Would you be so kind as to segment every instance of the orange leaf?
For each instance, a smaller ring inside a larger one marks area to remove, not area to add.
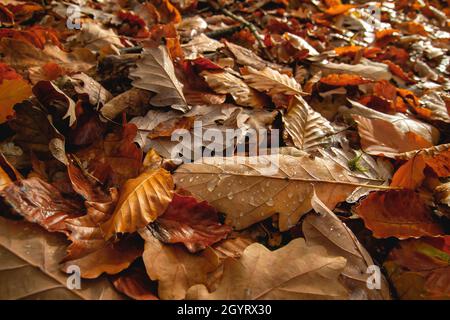
[[[396,237],[400,239],[427,236],[440,236],[443,232],[440,226],[432,220],[432,214],[431,209],[427,207],[420,195],[411,190],[392,190],[385,192],[378,192],[372,193],[365,199],[360,204],[356,209],[356,213],[363,219],[367,228],[371,230],[376,238],[381,238]]]
[[[371,80],[365,79],[360,76],[356,75],[348,74],[331,74],[323,78],[319,81],[322,83],[333,86],[354,86],[369,83],[371,82]]]
[[[425,178],[424,170],[426,165],[425,159],[422,155],[418,155],[409,160],[398,169],[394,175],[390,186],[397,187],[401,187],[409,189],[416,189],[421,185]]]
[[[430,167],[437,176],[443,178],[450,176],[450,149],[449,148],[448,150],[441,152],[437,155],[433,157],[427,156],[425,159],[426,164]]]
[[[325,11],[326,14],[330,16],[335,16],[340,15],[345,13],[351,9],[356,7],[355,5],[349,4],[341,4],[331,7]]]
[[[32,89],[28,82],[22,79],[18,78],[13,80],[4,80],[0,85],[0,124],[6,121],[8,117],[14,114],[13,108],[15,104],[21,102],[26,99],[32,95]]]
[[[356,46],[352,45],[353,46],[349,46],[339,47],[334,49],[337,55],[340,56],[354,56],[364,48],[360,46]]]
[[[388,65],[389,69],[391,72],[393,74],[403,80],[409,82],[411,81],[410,76],[405,73],[401,67],[394,63],[388,60],[384,60],[383,63],[387,65]]]

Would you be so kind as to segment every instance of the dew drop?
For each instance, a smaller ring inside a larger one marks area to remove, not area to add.
[[[271,198],[265,203],[269,206],[273,206],[274,204],[273,199]]]

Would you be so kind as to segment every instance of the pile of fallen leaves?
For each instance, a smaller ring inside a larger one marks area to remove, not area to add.
[[[209,1],[129,0],[80,1],[78,8],[67,1],[1,0],[0,5],[0,197],[0,299],[122,299],[126,297],[140,299],[450,299],[450,98],[448,77],[450,70],[449,0],[390,1],[293,0]],[[201,121],[204,129],[267,130],[271,135],[280,129],[277,171],[268,176],[249,154],[226,154],[235,161],[225,161],[220,154],[191,163],[171,158],[177,143],[170,138],[178,128],[194,132],[194,121]],[[383,273],[375,288],[366,282],[378,265]],[[81,276],[81,290],[65,284],[78,269]]]

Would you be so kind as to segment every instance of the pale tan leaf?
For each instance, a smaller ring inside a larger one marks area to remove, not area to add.
[[[95,280],[82,281],[80,290],[72,290],[67,287],[68,276],[59,270],[59,263],[65,255],[66,248],[68,243],[62,235],[47,232],[36,225],[23,221],[13,221],[0,217],[0,279],[1,283],[0,290],[0,299],[85,299],[89,300],[108,299],[124,299],[121,295],[115,291],[113,287],[105,277],[101,277]]]
[[[165,211],[173,196],[172,191],[174,187],[172,178],[169,172],[161,168],[155,170],[143,172],[137,178],[128,180],[122,187],[119,199],[115,210],[110,219],[101,225],[107,239],[111,237],[116,233],[134,232],[152,222],[161,214]]]
[[[160,299],[184,299],[188,288],[196,284],[206,284],[208,281],[208,274],[216,269],[220,263],[218,255],[210,247],[197,254],[191,254],[182,245],[167,245],[154,238],[149,230],[145,229],[140,231],[141,236],[144,238],[145,242],[143,257],[147,273],[152,280],[159,282],[158,287],[158,294]]]
[[[311,210],[311,198],[314,187],[318,196],[331,210],[338,203],[343,201],[358,187],[367,185],[369,180],[359,177],[355,177],[350,170],[347,170],[337,163],[330,159],[317,157],[313,158],[306,155],[295,157],[287,155],[274,155],[270,156],[249,157],[203,158],[203,162],[186,163],[179,167],[174,174],[174,179],[177,185],[191,192],[194,196],[207,201],[219,211],[226,213],[226,223],[238,229],[242,229],[267,218],[279,212],[279,227],[283,232],[296,224],[302,215]],[[372,186],[377,189],[381,186]]]
[[[170,106],[175,109],[185,112],[190,109],[183,94],[183,85],[176,77],[174,67],[166,47],[161,45],[157,48],[145,48],[142,57],[137,63],[137,68],[130,72],[130,77],[134,79],[132,86],[157,93],[150,100],[151,104],[159,107]]]
[[[259,91],[265,92],[271,96],[278,94],[293,95],[298,95],[303,93],[300,84],[293,78],[285,74],[282,74],[278,71],[267,67],[261,70],[257,70],[251,67],[246,67],[243,72],[243,76],[245,81],[250,87],[254,88]]]
[[[265,102],[261,94],[255,90],[251,88],[242,80],[236,76],[227,71],[221,72],[215,72],[203,71],[201,74],[210,87],[217,93],[222,94],[230,94],[233,98],[237,104],[244,106],[256,108],[261,108],[265,106]]]
[[[327,137],[335,132],[335,131],[328,120],[321,116],[321,114],[313,110],[301,96],[296,95],[291,101],[288,111],[283,117],[284,126],[287,134],[292,140],[294,146],[301,150],[309,151],[318,147],[328,142]]]
[[[224,47],[222,43],[216,40],[210,38],[203,33],[193,38],[190,42],[181,45],[181,47],[186,56],[190,59],[194,59],[200,56],[199,54],[206,52],[214,52],[218,49]]]
[[[255,243],[247,247],[239,260],[227,259],[224,265],[224,274],[219,286],[216,291],[209,293],[205,285],[197,285],[190,288],[187,295],[187,299],[228,299],[243,300],[286,299],[343,299],[347,297],[347,292],[339,280],[339,276],[345,266],[346,258],[329,255],[322,246],[306,246],[304,239],[295,239],[282,248],[272,252],[260,244]]]
[[[337,218],[335,214],[331,211],[314,195],[312,199],[312,205],[314,210],[318,215],[314,214],[308,215],[303,222],[302,228],[306,241],[308,245],[319,245],[323,246],[327,249],[327,253],[331,255],[343,257],[348,261],[342,273],[344,280],[344,284],[350,293],[350,299],[369,299],[373,300],[386,299],[390,299],[389,286],[383,275],[381,279],[381,290],[372,290],[367,288],[367,280],[371,273],[367,273],[367,268],[375,263],[365,249],[359,242],[351,230]]]

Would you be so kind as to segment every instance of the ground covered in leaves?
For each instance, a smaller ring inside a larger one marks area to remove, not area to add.
[[[167,0],[80,0],[75,7],[68,1],[0,0],[0,298],[9,299],[281,299],[450,299],[450,170],[449,1],[427,0],[412,1],[270,0],[235,1]],[[276,166],[269,175],[263,168],[272,155],[255,157],[249,150],[239,151],[214,141],[214,156],[183,163],[173,156],[179,144],[171,139],[179,128],[193,134],[193,140],[208,129],[224,133],[233,129],[240,133],[232,141],[245,141],[246,134],[255,130],[266,133],[271,143],[257,151],[276,151]],[[81,291],[67,284],[67,279],[80,271]]]

